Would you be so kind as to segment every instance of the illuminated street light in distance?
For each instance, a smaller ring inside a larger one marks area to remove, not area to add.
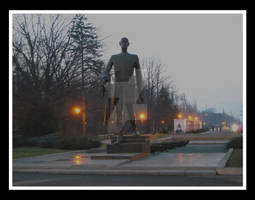
[[[180,119],[182,119],[183,118],[183,114],[181,113],[180,113],[176,116]]]
[[[198,119],[198,117],[195,117],[194,120],[197,121]]]
[[[140,119],[143,120],[145,119],[145,114],[144,113],[140,113],[139,116]]]
[[[238,124],[233,124],[231,125],[231,129],[233,132],[237,132],[239,127]]]
[[[192,116],[190,114],[188,117],[188,120],[192,120]]]

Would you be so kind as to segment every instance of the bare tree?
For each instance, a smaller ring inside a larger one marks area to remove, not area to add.
[[[148,112],[148,123],[150,127],[149,129],[157,130],[159,126],[160,128],[161,118],[166,118],[165,116],[172,116],[176,113],[176,107],[174,103],[174,97],[176,93],[176,90],[174,86],[173,82],[167,74],[165,66],[160,63],[161,62],[153,58],[145,58],[142,62],[142,67],[144,75],[143,74],[144,79],[144,83],[145,89],[144,87],[147,102]],[[171,119],[168,117],[167,117],[166,121]],[[164,110],[164,112],[161,111]],[[165,106],[165,111],[164,109]]]
[[[82,82],[82,73],[81,62],[85,62],[88,70],[83,73],[86,74],[84,79],[88,86],[94,84],[96,77],[96,75],[100,73],[100,67],[103,65],[99,55],[90,56],[89,59],[82,59],[80,52],[78,48],[74,48],[75,42],[72,37],[72,23],[71,19],[65,16],[57,15],[31,15],[18,15],[14,18],[13,45],[13,57],[14,95],[14,103],[27,110],[31,107],[35,107],[44,103],[51,105],[52,108],[59,112],[61,112],[66,99],[80,93]],[[93,47],[91,47],[89,51],[93,53]],[[15,107],[15,111],[17,111],[16,106]],[[20,111],[18,113],[22,115]]]
[[[144,58],[142,62],[143,75],[144,79],[144,84],[145,88],[148,92],[148,93],[150,100],[153,100],[159,93],[159,91],[162,85],[166,84],[170,84],[170,78],[165,72],[166,68],[158,61],[154,58]]]

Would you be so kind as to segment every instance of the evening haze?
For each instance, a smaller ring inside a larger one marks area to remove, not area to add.
[[[131,43],[127,52],[138,54],[141,62],[144,58],[153,57],[160,61],[166,68],[166,72],[174,83],[179,93],[184,93],[192,103],[195,99],[200,110],[214,106],[218,112],[226,111],[225,112],[239,118],[242,105],[243,83],[242,76],[243,78],[242,42],[243,38],[242,31],[242,14],[87,14],[88,21],[97,27],[99,36],[104,39],[104,53],[103,57],[106,63],[111,55],[120,52],[119,42],[121,37],[127,37]]]
[[[139,56],[140,62],[146,58],[153,58],[160,62],[166,68],[165,72],[169,77],[180,94],[184,93],[191,103],[196,102],[200,111],[211,107],[217,108],[217,112],[225,112],[239,118],[242,107],[243,93],[243,49],[243,34],[242,14],[86,14],[89,23],[96,27],[98,35],[103,41],[103,58],[106,64],[111,55],[119,53],[120,49],[119,42],[122,37],[128,37],[130,44],[128,52]],[[76,14],[61,14],[70,19]]]

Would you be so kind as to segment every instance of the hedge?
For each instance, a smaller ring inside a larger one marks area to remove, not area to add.
[[[87,149],[99,147],[102,143],[100,141],[83,136],[61,136],[55,133],[53,134],[49,134],[45,136],[29,138],[17,137],[13,138],[13,146],[16,147],[30,146],[48,148],[67,149],[74,150]]]
[[[231,148],[238,149],[242,149],[243,147],[243,137],[241,136],[237,136],[239,137],[236,137],[232,139],[227,143],[225,147],[228,149]]]
[[[169,149],[175,149],[173,148],[184,146],[190,142],[187,140],[183,140],[181,141],[174,141],[168,142],[156,143],[152,143],[151,146],[151,153],[159,152],[163,152],[168,150]]]

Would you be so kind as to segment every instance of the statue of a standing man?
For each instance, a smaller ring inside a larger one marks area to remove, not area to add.
[[[134,111],[133,106],[136,102],[136,97],[135,93],[136,89],[134,83],[134,79],[132,79],[135,69],[136,73],[136,78],[137,90],[138,96],[141,92],[142,88],[142,76],[138,56],[134,54],[128,54],[127,50],[129,43],[128,39],[125,37],[120,40],[119,44],[121,48],[121,53],[112,55],[107,65],[103,75],[105,83],[110,81],[110,71],[114,65],[114,70],[115,80],[113,94],[112,98],[113,100],[113,104],[116,108],[117,116],[117,126],[121,128],[122,126],[121,122],[122,120],[122,113],[123,105],[125,105],[127,109],[128,115],[132,128],[132,132],[139,136],[139,133],[136,127]],[[123,134],[123,130],[120,130],[120,139]]]

